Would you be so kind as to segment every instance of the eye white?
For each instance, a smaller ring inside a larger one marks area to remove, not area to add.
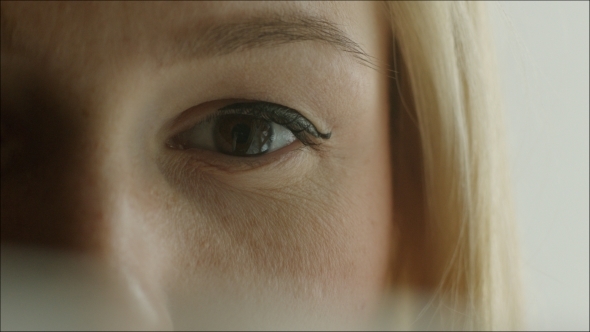
[[[185,134],[182,134],[186,140],[188,146],[193,147],[214,151],[216,150],[214,139],[214,135],[215,121],[204,121],[196,125]]]
[[[296,138],[290,130],[283,126],[273,122],[271,122],[271,126],[273,130],[273,135],[270,147],[268,152],[272,152],[287,146],[294,142]]]
[[[213,151],[217,151],[214,138],[215,121],[203,121],[195,126],[186,133],[181,135],[187,143],[188,147],[194,147]],[[271,125],[273,132],[269,149],[266,153],[273,152],[289,145],[297,139],[291,131],[285,127],[276,123],[269,121]]]

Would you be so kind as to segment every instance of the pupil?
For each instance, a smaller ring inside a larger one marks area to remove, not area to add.
[[[247,143],[250,136],[250,128],[247,124],[240,123],[236,125],[232,129],[231,133],[232,137],[236,142],[238,144],[242,144]]]
[[[272,127],[270,122],[266,120],[247,115],[228,115],[222,116],[218,119],[215,127],[214,140],[216,147],[220,152],[231,155],[239,156],[256,155],[266,153],[270,148],[274,137]]]

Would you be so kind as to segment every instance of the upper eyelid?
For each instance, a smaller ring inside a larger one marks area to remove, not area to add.
[[[273,121],[280,125],[288,126],[297,121],[301,120],[305,123],[305,127],[301,128],[296,132],[306,132],[317,138],[328,139],[331,137],[331,132],[325,133],[320,132],[314,124],[297,110],[278,104],[267,102],[241,102],[228,105],[219,109],[207,117],[206,121],[222,115],[239,114],[256,116]],[[281,123],[278,118],[278,117],[273,111],[279,110],[293,117],[290,121]]]

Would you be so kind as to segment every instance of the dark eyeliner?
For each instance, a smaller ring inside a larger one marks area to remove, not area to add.
[[[329,139],[332,133],[320,133],[312,123],[297,111],[293,109],[277,104],[266,102],[241,102],[228,105],[219,109],[207,118],[212,120],[224,115],[246,115],[274,122],[289,129],[294,135],[298,139],[305,145],[318,145],[317,139]]]

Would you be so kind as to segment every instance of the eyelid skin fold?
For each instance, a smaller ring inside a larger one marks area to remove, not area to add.
[[[248,115],[274,122],[287,128],[292,131],[294,135],[306,145],[312,145],[317,144],[309,135],[316,139],[329,139],[331,136],[331,132],[325,134],[318,131],[316,127],[307,119],[297,111],[293,109],[277,104],[266,102],[243,102],[235,103],[221,108],[212,116],[226,115],[231,114]]]

